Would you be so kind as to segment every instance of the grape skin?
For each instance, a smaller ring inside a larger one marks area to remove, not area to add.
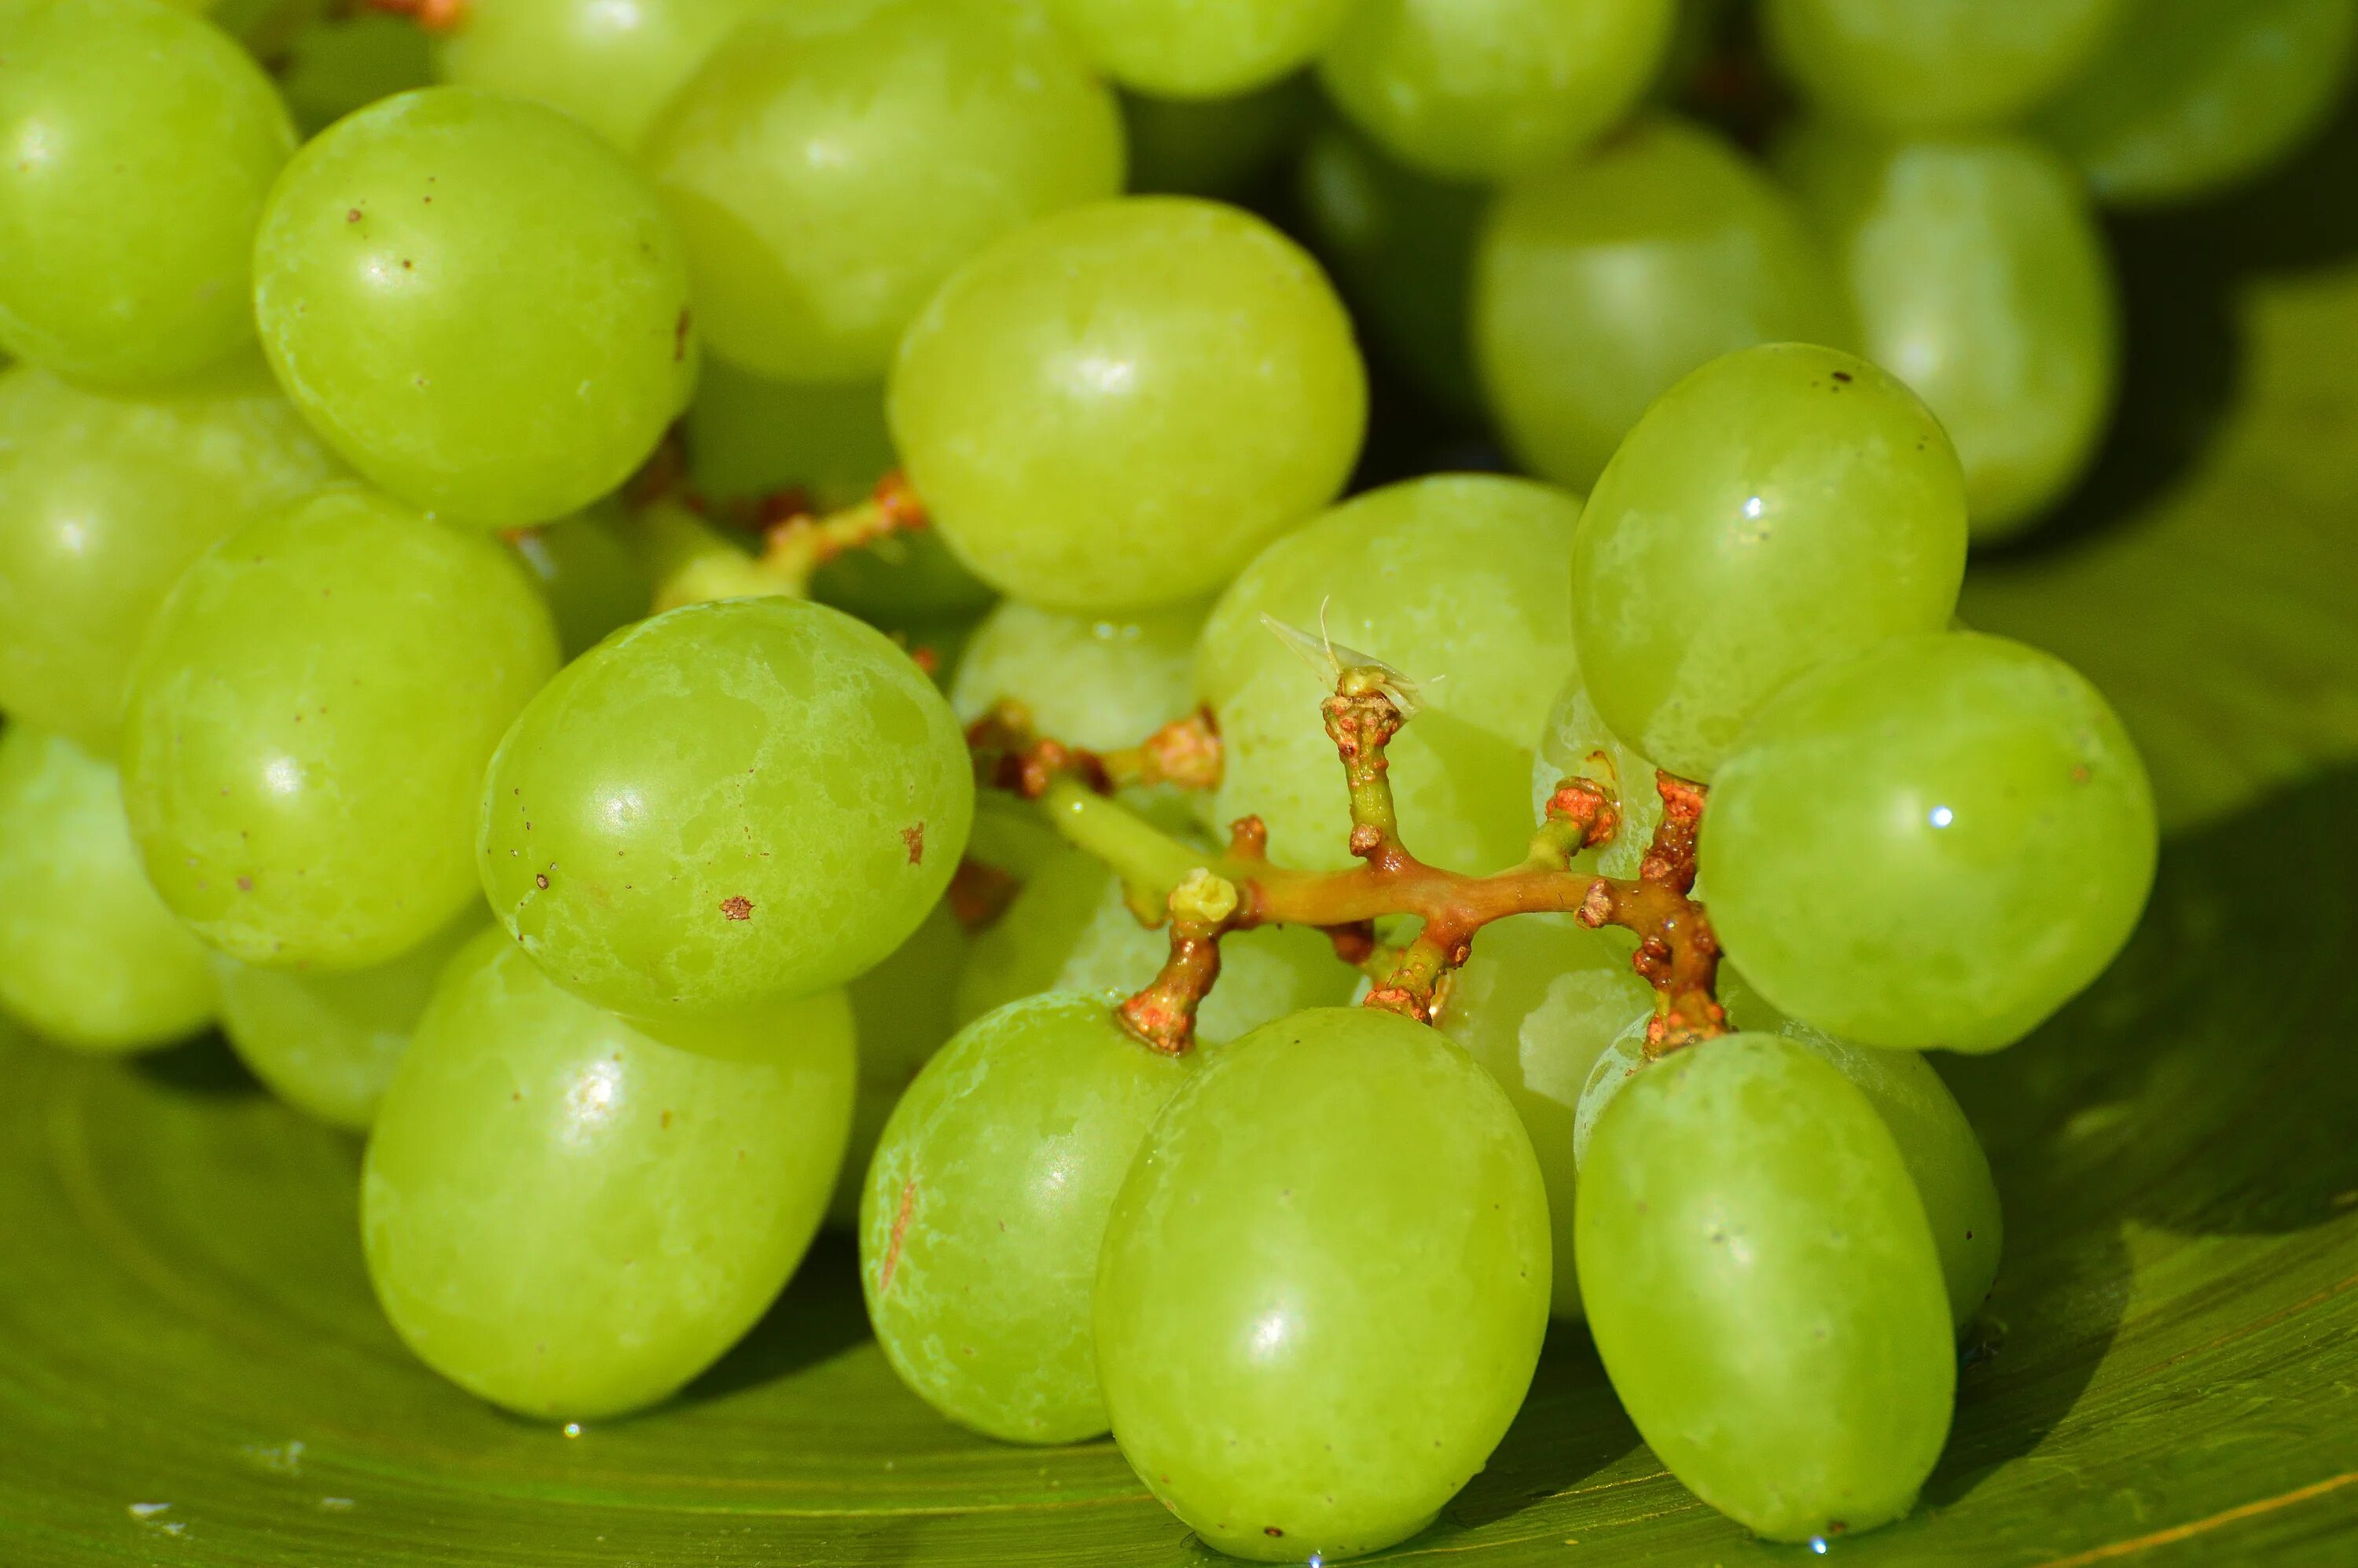
[[[668,98],[743,18],[761,7],[761,0],[636,0],[621,6],[605,0],[468,0],[457,28],[436,38],[432,62],[438,80],[546,103],[582,121],[621,150],[631,152]]]
[[[2007,124],[2063,87],[2125,25],[2125,0],[1910,0],[1898,7],[1878,0],[1769,0],[1761,7],[1764,28],[1774,57],[1823,113],[1837,119],[1902,132],[1962,130]]]
[[[861,1190],[878,1140],[898,1102],[927,1061],[956,1032],[959,1022],[953,1006],[956,983],[968,949],[965,933],[946,903],[937,905],[893,953],[845,987],[857,1027],[859,1052],[858,1076],[850,1135],[842,1168],[826,1216],[831,1227],[856,1231]]]
[[[1262,87],[1311,60],[1346,22],[1355,0],[1050,0],[1056,19],[1110,76],[1133,90],[1176,99],[1221,98]]]
[[[1192,707],[1192,655],[1206,611],[1201,604],[1120,617],[1063,614],[1008,600],[986,615],[968,643],[951,691],[951,702],[963,722],[973,723],[1004,698],[1022,703],[1038,732],[1069,744],[1102,752],[1135,745],[1164,723],[1184,717]]]

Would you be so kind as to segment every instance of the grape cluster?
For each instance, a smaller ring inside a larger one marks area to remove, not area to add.
[[[1267,1561],[1338,1560],[1414,1535],[1487,1461],[1525,1398],[1550,1322],[1582,1321],[1646,1442],[1697,1495],[1767,1538],[1818,1541],[1905,1514],[1947,1441],[1959,1336],[1997,1276],[2003,1225],[1989,1162],[1924,1052],[2001,1050],[2052,1018],[2127,940],[2153,878],[2157,823],[2142,762],[2103,695],[2054,656],[1956,622],[1969,550],[2035,529],[2093,460],[2119,375],[2115,287],[2095,208],[2177,202],[2251,175],[2299,142],[2341,90],[2358,0],[1766,0],[1738,19],[1668,0],[0,0],[0,1006],[65,1049],[127,1054],[217,1028],[283,1099],[366,1139],[360,1224],[376,1298],[420,1359],[480,1397],[538,1419],[599,1419],[657,1404],[714,1362],[766,1310],[825,1222],[852,1229],[876,1340],[910,1389],[956,1423],[1011,1443],[1114,1438],[1152,1493],[1219,1551]],[[1496,450],[1429,445],[1388,401],[1498,437]]]

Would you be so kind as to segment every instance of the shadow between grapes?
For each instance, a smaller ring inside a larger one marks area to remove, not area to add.
[[[267,1092],[215,1030],[208,1033],[175,1046],[131,1058],[130,1069],[149,1083],[182,1097],[205,1099],[245,1098]]]
[[[870,1337],[870,1327],[859,1281],[857,1245],[851,1237],[831,1229],[822,1229],[784,1292],[765,1314],[729,1353],[674,1398],[674,1406],[689,1406],[722,1399],[784,1379],[842,1353]]]

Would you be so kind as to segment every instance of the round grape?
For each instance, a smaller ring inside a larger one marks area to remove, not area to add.
[[[2125,8],[2125,0],[1910,0],[1898,6],[1883,0],[1767,0],[1761,10],[1768,44],[1779,63],[1822,111],[1833,117],[1904,133],[1968,129],[2006,124],[2051,95],[2081,70],[2115,31]]]
[[[1098,65],[1127,87],[1171,99],[1226,98],[1273,81],[1311,60],[1342,26],[1356,0],[1050,0],[1055,17]]]
[[[665,102],[745,16],[761,8],[762,0],[467,0],[454,28],[438,37],[433,63],[440,80],[546,103],[578,118],[624,152],[633,150]]]
[[[1065,614],[1005,600],[981,621],[968,646],[950,696],[960,719],[972,723],[1002,699],[1022,702],[1040,732],[1073,745],[1102,751],[1135,745],[1165,722],[1184,717],[1193,706],[1192,668],[1195,646],[1206,612],[1199,605],[1117,618]]]

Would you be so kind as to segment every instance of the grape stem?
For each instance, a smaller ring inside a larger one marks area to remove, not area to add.
[[[751,555],[708,520],[710,510],[691,492],[674,484],[658,484],[639,494],[639,548],[655,587],[654,611],[716,600],[748,597],[808,597],[813,574],[827,562],[894,535],[915,531],[927,525],[924,507],[900,474],[886,474],[868,497],[850,506],[822,515],[809,513],[790,492],[783,497],[793,508],[763,508],[761,552]]]
[[[1573,857],[1611,841],[1622,823],[1618,779],[1602,753],[1556,787],[1524,861],[1488,876],[1471,876],[1421,861],[1401,840],[1389,774],[1388,746],[1406,721],[1390,670],[1374,665],[1342,666],[1320,710],[1344,770],[1352,816],[1349,848],[1359,867],[1313,872],[1270,862],[1265,825],[1254,816],[1235,822],[1225,851],[1206,853],[1165,834],[1111,796],[1123,784],[1172,781],[1204,789],[1217,784],[1217,734],[1208,713],[1193,714],[1128,752],[1096,754],[1037,735],[1021,705],[1003,704],[968,731],[980,781],[1035,801],[1062,837],[1111,866],[1123,880],[1130,908],[1150,925],[1171,922],[1171,952],[1160,974],[1119,1010],[1123,1024],[1152,1048],[1177,1054],[1193,1047],[1195,1014],[1219,973],[1218,939],[1229,932],[1275,925],[1303,925],[1325,931],[1344,960],[1366,968],[1376,980],[1364,1002],[1430,1024],[1484,925],[1520,913],[1569,912],[1588,926],[1620,925],[1641,938],[1632,965],[1659,996],[1646,1049],[1651,1056],[1726,1032],[1725,1011],[1714,997],[1719,950],[1704,906],[1692,897],[1705,786],[1664,773],[1656,775],[1664,812],[1636,880],[1572,871]],[[1373,922],[1396,914],[1419,917],[1417,934],[1399,948],[1378,945]]]

